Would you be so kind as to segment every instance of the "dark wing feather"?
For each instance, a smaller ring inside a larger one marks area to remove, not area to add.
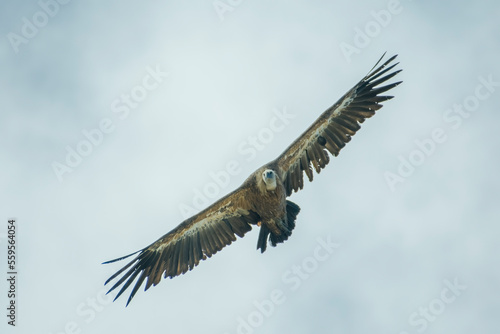
[[[145,291],[152,285],[157,285],[163,276],[172,278],[193,269],[202,260],[208,258],[236,240],[236,235],[243,237],[245,233],[251,230],[251,224],[257,224],[261,218],[254,212],[249,210],[245,195],[248,190],[244,188],[239,188],[200,213],[187,220],[149,246],[139,251],[117,259],[105,262],[110,263],[124,259],[138,253],[137,257],[127,264],[108,279],[105,284],[110,282],[126,271],[110,289],[108,293],[123,285],[115,298],[115,300],[137,279],[126,305],[128,305],[142,284],[146,280]]]
[[[374,115],[376,110],[382,107],[381,103],[394,97],[381,94],[399,85],[401,81],[388,84],[384,86],[379,86],[396,75],[402,70],[392,70],[398,63],[388,66],[397,56],[393,56],[377,68],[385,53],[368,74],[332,106],[328,109],[296,140],[273,162],[278,164],[285,187],[287,196],[303,188],[303,171],[307,176],[309,181],[313,181],[313,168],[318,174],[328,164],[330,159],[328,153],[337,156],[342,148],[350,141],[352,136],[360,129],[360,125],[365,119]]]

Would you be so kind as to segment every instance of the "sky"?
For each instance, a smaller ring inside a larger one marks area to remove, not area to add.
[[[0,282],[1,333],[41,333],[45,334],[166,332],[171,333],[382,333],[386,334],[498,332],[500,234],[498,133],[500,90],[498,2],[381,0],[349,2],[317,1],[106,1],[43,0],[39,1],[3,1],[0,6],[0,132],[0,162],[0,265],[5,278]],[[275,158],[318,117],[371,69],[384,52],[389,56],[398,54],[401,84],[390,92],[396,97],[362,125],[362,129],[321,174],[289,198],[302,207],[291,239],[261,254],[256,251],[257,228],[183,276],[165,280],[145,293],[141,289],[127,308],[124,296],[112,302],[115,292],[105,296],[104,281],[126,263],[100,264],[143,248],[198,211],[239,186],[256,169]],[[15,226],[15,275],[8,274],[9,226]],[[15,302],[15,327],[9,324],[11,303]]]

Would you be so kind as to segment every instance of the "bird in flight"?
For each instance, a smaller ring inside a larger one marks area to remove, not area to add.
[[[259,168],[246,179],[240,187],[192,217],[187,219],[172,230],[148,246],[131,254],[103,263],[112,263],[139,253],[136,257],[107,280],[105,285],[124,273],[110,289],[108,293],[123,285],[116,296],[115,300],[137,279],[128,299],[127,306],[146,279],[145,290],[157,285],[163,276],[172,278],[185,273],[233,242],[237,240],[236,236],[242,237],[255,226],[260,227],[257,246],[263,254],[269,242],[273,247],[285,241],[291,236],[300,207],[286,198],[304,187],[304,173],[312,182],[314,172],[319,173],[330,162],[330,155],[337,156],[343,147],[360,128],[360,123],[374,115],[376,110],[382,107],[381,103],[394,97],[382,94],[402,83],[400,81],[382,85],[402,70],[393,70],[398,63],[391,64],[397,55],[391,57],[378,67],[385,53],[366,76],[362,79],[333,105],[320,115],[316,121],[276,159]]]

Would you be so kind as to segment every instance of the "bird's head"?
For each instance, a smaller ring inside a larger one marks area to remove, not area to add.
[[[276,181],[276,174],[273,170],[269,169],[265,169],[262,174],[262,178],[266,186],[267,191],[268,190],[272,190],[276,189],[277,184]]]

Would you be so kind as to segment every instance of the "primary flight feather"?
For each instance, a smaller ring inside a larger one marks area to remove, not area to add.
[[[392,70],[399,63],[391,64],[396,56],[390,58],[378,67],[383,55],[370,72],[332,106],[319,116],[315,122],[276,159],[263,166],[250,175],[240,187],[199,213],[188,219],[150,245],[134,253],[104,263],[112,263],[139,253],[134,259],[107,280],[106,284],[123,274],[107,293],[123,285],[115,298],[115,300],[136,280],[127,302],[127,306],[146,279],[145,290],[159,283],[162,278],[178,276],[197,266],[201,260],[208,258],[236,240],[236,236],[242,237],[256,225],[260,227],[257,248],[264,252],[268,243],[274,246],[287,240],[295,226],[295,220],[301,208],[286,198],[304,187],[304,172],[310,181],[313,181],[314,169],[318,174],[330,161],[329,153],[336,157],[345,145],[360,128],[360,123],[372,116],[382,107],[380,103],[394,97],[382,94],[400,84],[401,81],[380,86],[402,70]]]

